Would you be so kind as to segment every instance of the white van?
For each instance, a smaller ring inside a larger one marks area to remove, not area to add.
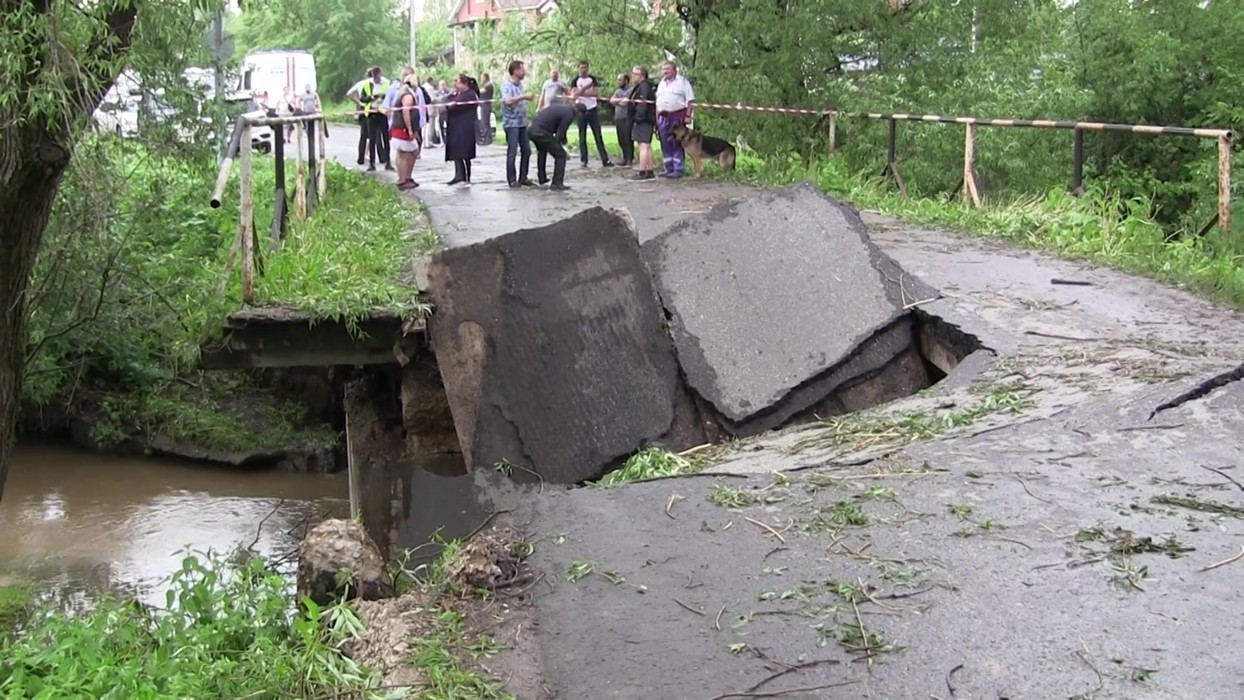
[[[267,50],[249,53],[243,61],[238,90],[249,95],[259,104],[271,108],[276,107],[287,87],[296,95],[302,93],[306,85],[310,84],[312,91],[318,91],[315,61],[311,53],[303,50]]]

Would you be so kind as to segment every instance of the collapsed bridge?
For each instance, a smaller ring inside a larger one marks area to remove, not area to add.
[[[940,293],[906,272],[871,241],[857,212],[806,183],[729,200],[679,222],[642,244],[629,213],[595,207],[548,225],[513,232],[433,256],[420,297],[436,310],[427,320],[403,324],[399,318],[364,319],[365,335],[351,339],[345,328],[322,324],[300,330],[260,309],[233,317],[229,344],[204,356],[219,367],[276,364],[274,349],[301,365],[372,366],[342,387],[352,507],[381,547],[412,547],[449,521],[445,537],[462,536],[489,511],[477,505],[475,478],[446,481],[426,473],[454,474],[453,460],[468,472],[503,472],[516,480],[569,485],[597,479],[646,445],[658,444],[679,451],[884,404],[932,386],[980,346],[976,339],[921,309]]]
[[[645,445],[658,441],[674,450],[760,433],[798,421],[860,410],[915,393],[945,375],[973,346],[966,336],[949,339],[918,308],[939,294],[907,273],[871,242],[857,213],[806,183],[719,204],[708,213],[682,221],[641,246],[628,214],[593,208],[548,226],[518,231],[436,256],[430,268],[429,291],[436,311],[431,324],[431,341],[468,469],[507,463],[550,483],[575,483],[597,478]]]

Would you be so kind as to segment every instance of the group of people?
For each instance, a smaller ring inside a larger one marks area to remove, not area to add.
[[[651,146],[654,133],[660,134],[664,163],[662,176],[672,179],[682,177],[684,170],[684,151],[674,134],[674,127],[691,120],[694,89],[672,60],[663,63],[661,80],[654,85],[645,66],[635,66],[630,74],[618,75],[616,90],[607,98],[601,96],[601,81],[591,73],[589,61],[580,61],[577,75],[569,86],[554,69],[537,96],[523,90],[526,68],[522,61],[513,61],[508,68],[508,76],[501,89],[502,122],[507,142],[507,181],[511,188],[536,185],[529,178],[531,144],[536,148],[539,185],[547,183],[547,157],[552,154],[554,161],[551,189],[567,190],[564,180],[568,156],[564,147],[570,125],[577,122],[579,133],[579,152],[582,168],[589,167],[588,129],[592,133],[603,167],[613,167],[602,135],[599,107],[604,98],[614,107],[614,122],[624,167],[636,166],[638,170],[632,180],[648,180],[656,177]],[[525,103],[538,101],[535,118],[529,118]]]
[[[603,167],[613,167],[601,131],[600,104],[607,100],[612,106],[623,167],[637,167],[633,180],[648,180],[656,177],[651,144],[654,135],[659,133],[664,157],[663,177],[676,178],[683,176],[683,151],[672,129],[691,120],[694,90],[672,61],[663,63],[661,79],[654,84],[644,66],[635,66],[630,74],[619,74],[614,92],[606,96],[600,80],[591,73],[588,61],[580,61],[577,75],[567,84],[555,69],[537,94],[525,90],[526,64],[518,59],[510,63],[500,89],[501,123],[507,141],[506,172],[509,188],[549,185],[551,190],[566,190],[565,175],[568,157],[565,147],[571,125],[578,124],[581,167],[590,167],[587,131],[591,131]],[[493,83],[485,73],[483,86],[466,73],[455,76],[451,87],[443,80],[437,86],[429,78],[421,86],[412,67],[403,68],[401,79],[386,82],[379,67],[371,67],[366,77],[346,93],[356,104],[360,126],[358,164],[374,172],[378,160],[385,170],[396,170],[399,190],[418,188],[412,171],[424,148],[444,144],[446,162],[454,162],[454,175],[448,185],[470,184],[477,145],[491,143],[495,132],[492,126]],[[533,145],[537,153],[537,183],[529,177]],[[547,161],[551,155],[554,161],[552,177],[548,175]],[[535,114],[531,116],[528,104],[535,102]]]

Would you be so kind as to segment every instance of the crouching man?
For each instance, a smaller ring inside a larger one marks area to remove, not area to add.
[[[537,150],[537,164],[539,184],[543,185],[549,181],[547,175],[547,157],[551,153],[554,159],[554,171],[550,190],[561,191],[570,189],[564,183],[567,160],[567,153],[564,147],[566,143],[568,129],[575,121],[577,116],[583,112],[583,106],[579,104],[556,103],[548,106],[535,116],[528,131],[529,139]]]

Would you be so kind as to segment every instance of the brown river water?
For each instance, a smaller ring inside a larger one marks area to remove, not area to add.
[[[348,484],[345,474],[325,475],[235,469],[164,459],[106,456],[64,447],[22,446],[17,450],[0,505],[0,580],[17,575],[35,580],[42,592],[76,608],[105,590],[162,606],[164,598],[162,583],[179,564],[185,547],[228,554],[241,545],[267,557],[288,558],[307,523],[325,515],[348,515]]]

